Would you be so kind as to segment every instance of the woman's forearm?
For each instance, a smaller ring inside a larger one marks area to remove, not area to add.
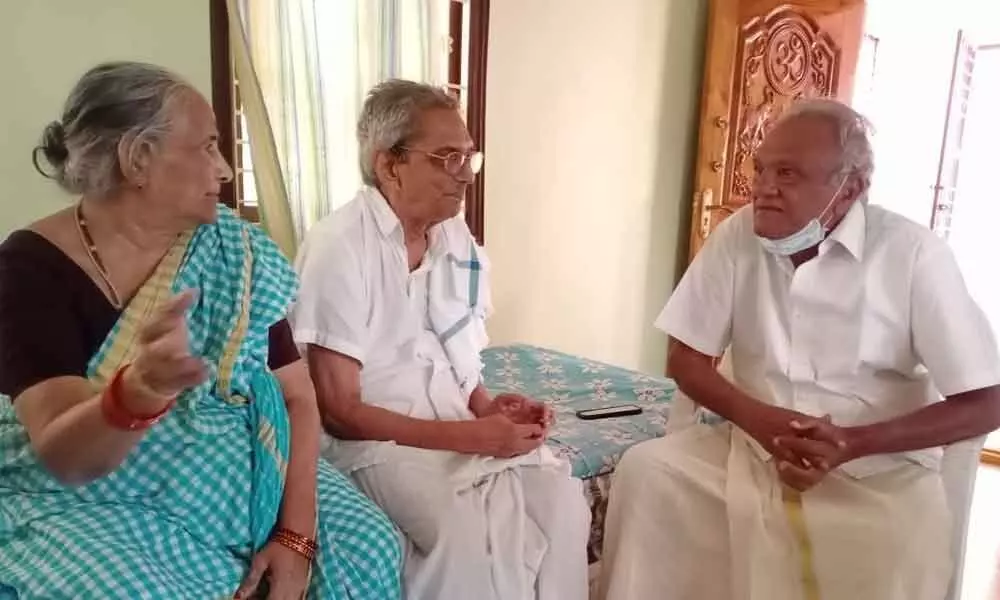
[[[95,393],[93,385],[87,380],[79,377],[60,377],[39,384],[21,394],[14,403],[19,419],[26,429],[33,448],[42,463],[56,479],[65,484],[74,486],[87,484],[114,471],[121,464],[144,435],[145,431],[128,431],[115,428],[108,423],[102,407],[103,391]],[[137,408],[136,413],[155,413],[139,400],[141,408]],[[127,409],[133,408],[132,404],[125,400]]]
[[[279,520],[279,527],[289,529],[301,535],[313,537],[315,532],[317,492],[316,486],[319,451],[320,420],[314,392],[306,371],[301,362],[284,369],[293,369],[291,378],[296,379],[294,383],[288,385],[288,373],[279,373],[285,395],[291,430],[290,454]],[[302,384],[303,377],[307,385]]]

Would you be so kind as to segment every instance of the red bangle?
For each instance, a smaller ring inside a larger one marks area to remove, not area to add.
[[[282,528],[273,533],[272,540],[277,543],[297,553],[311,563],[314,559],[318,548],[315,541],[309,538],[296,533],[290,530]]]
[[[101,401],[102,413],[107,424],[113,428],[124,431],[137,431],[147,429],[159,421],[174,405],[176,399],[171,399],[161,410],[154,414],[146,415],[135,414],[127,409],[122,402],[122,383],[123,375],[130,365],[125,365],[117,370],[111,381],[102,394]]]

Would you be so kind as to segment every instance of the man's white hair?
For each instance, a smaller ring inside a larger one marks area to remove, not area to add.
[[[359,144],[359,160],[362,179],[368,185],[376,185],[375,156],[377,152],[393,150],[406,143],[415,133],[421,113],[430,109],[446,109],[457,110],[460,106],[459,101],[443,89],[429,84],[397,79],[391,79],[378,84],[369,93],[363,105],[357,126],[357,137]]]
[[[834,125],[838,133],[841,155],[841,167],[837,174],[842,175],[856,174],[868,185],[874,170],[874,161],[873,152],[869,136],[873,129],[870,121],[865,117],[846,104],[838,100],[829,98],[816,98],[796,101],[777,119],[776,125],[795,118],[804,117],[824,119]]]

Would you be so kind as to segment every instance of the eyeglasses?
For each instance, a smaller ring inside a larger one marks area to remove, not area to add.
[[[400,149],[413,152],[417,152],[441,161],[443,169],[449,174],[455,176],[459,175],[464,166],[468,163],[469,168],[474,175],[479,173],[482,168],[484,160],[484,154],[479,151],[465,152],[455,151],[444,154],[440,154],[416,148],[401,146]]]

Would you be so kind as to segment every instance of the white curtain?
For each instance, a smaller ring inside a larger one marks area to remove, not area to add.
[[[368,89],[384,79],[399,77],[445,86],[447,82],[449,5],[452,0],[229,0],[236,71],[247,121],[260,212],[264,226],[276,240],[291,238],[293,247],[315,222],[352,198],[360,183],[355,129],[357,117]]]

